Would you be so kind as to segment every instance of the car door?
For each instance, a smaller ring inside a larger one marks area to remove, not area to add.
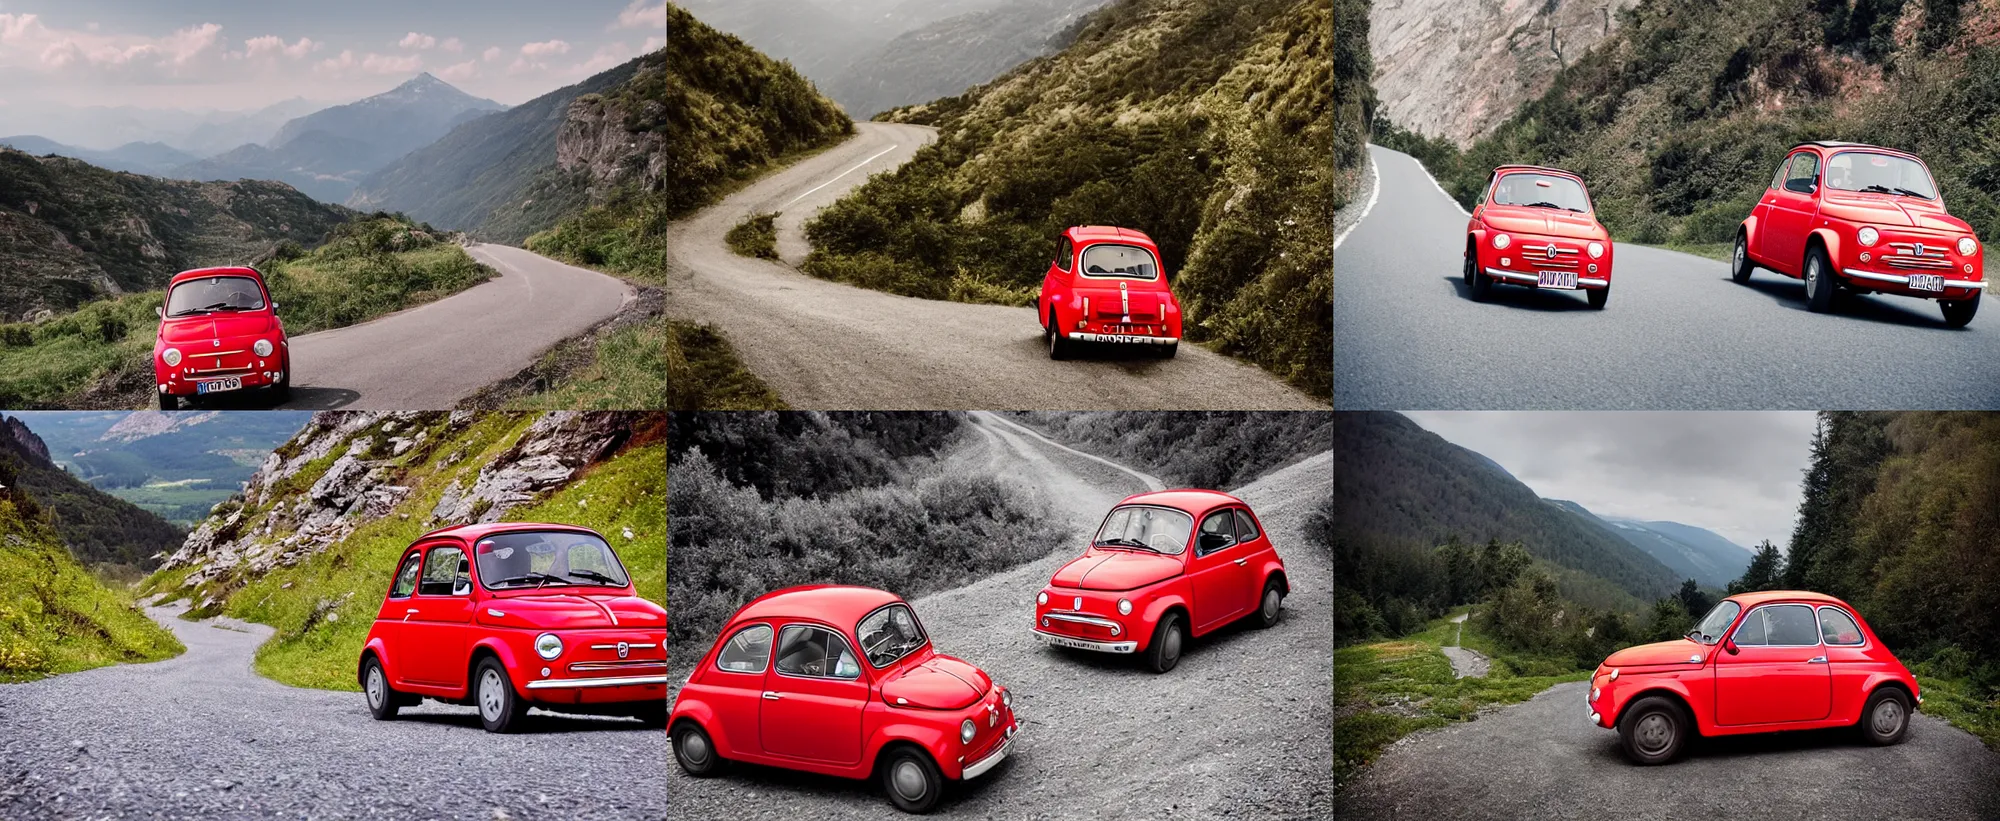
[[[411,598],[403,628],[411,651],[406,657],[409,679],[416,683],[439,687],[463,688],[468,681],[474,607],[470,567],[464,550],[458,544],[434,544],[427,547],[415,595]]]
[[[1258,606],[1264,580],[1261,575],[1262,568],[1275,548],[1249,511],[1243,508],[1233,508],[1242,555],[1237,560],[1242,570],[1247,609],[1254,609]]]
[[[768,755],[850,767],[860,762],[862,749],[862,721],[870,690],[859,661],[843,636],[822,625],[795,623],[781,626],[775,655],[760,698],[759,735],[762,749]]]
[[[1244,610],[1248,595],[1243,590],[1243,567],[1235,561],[1247,554],[1234,548],[1238,547],[1233,510],[1225,508],[1207,514],[1197,529],[1188,574],[1194,599],[1191,609],[1195,632],[1205,632],[1240,615]]]
[[[766,676],[769,670],[775,632],[769,623],[754,623],[735,627],[716,655],[714,667],[703,679],[712,689],[708,697],[715,712],[717,726],[709,728],[711,732],[720,736],[730,749],[742,751],[759,750],[759,717]]]
[[[1047,322],[1055,305],[1067,298],[1071,284],[1070,279],[1074,261],[1074,248],[1068,236],[1060,238],[1055,256],[1046,274],[1042,289],[1043,300],[1041,309],[1043,322]]]
[[[374,633],[381,638],[386,656],[386,671],[394,685],[407,679],[406,659],[421,652],[412,650],[404,632],[405,620],[415,608],[412,600],[416,590],[423,553],[419,550],[411,550],[405,555],[392,581],[392,586],[378,615],[374,627]]]
[[[1716,656],[1715,676],[1716,722],[1722,725],[1744,725],[1815,721],[1828,717],[1831,707],[1831,673],[1813,606],[1806,603],[1765,604],[1748,611],[1731,636],[1736,652],[1730,652],[1727,644]]]
[[[1819,160],[1816,153],[1808,149],[1792,154],[1781,187],[1773,191],[1767,191],[1768,209],[1758,236],[1760,248],[1757,255],[1774,267],[1788,274],[1798,275],[1803,269],[1802,262],[1806,237],[1817,210],[1816,194],[1819,184]]]

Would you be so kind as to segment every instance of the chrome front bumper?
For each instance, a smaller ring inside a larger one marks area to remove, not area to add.
[[[1841,271],[1843,275],[1853,278],[1885,282],[1908,286],[1909,277],[1904,275],[1871,271],[1853,268],[1846,268]],[[1944,288],[1984,289],[1989,284],[1987,280],[1968,281],[1943,278]],[[1928,274],[1932,272],[1918,272]]]
[[[1490,267],[1485,269],[1488,276],[1509,281],[1522,282],[1540,287],[1546,287],[1553,290],[1572,290],[1553,286],[1539,286],[1539,277],[1534,274],[1504,270]],[[1603,278],[1595,278],[1578,276],[1578,289],[1589,287],[1600,288],[1608,287],[1608,280]]]
[[[1006,758],[1017,733],[1018,723],[1015,728],[1010,728],[1005,739],[993,751],[983,758],[963,768],[961,779],[967,781],[974,779],[986,773],[1002,762]]]
[[[1071,332],[1066,335],[1070,340],[1085,342],[1123,344],[1156,344],[1160,345],[1173,344],[1179,341],[1179,337],[1150,336],[1115,334],[1106,334],[1082,332]]]
[[[1036,628],[1033,632],[1041,643],[1049,645],[1117,654],[1130,654],[1136,651],[1136,641],[1102,642],[1074,638],[1046,632]]]
[[[669,679],[666,675],[647,676],[557,679],[548,679],[533,681],[526,684],[526,688],[531,690],[550,689],[582,689],[650,685],[666,685]]]

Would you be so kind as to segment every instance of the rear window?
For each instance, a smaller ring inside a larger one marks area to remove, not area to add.
[[[1784,604],[1759,607],[1751,611],[1737,630],[1734,639],[1738,645],[1757,646],[1811,646],[1820,644],[1820,631],[1810,606],[1799,604]]]
[[[1150,250],[1130,245],[1101,243],[1086,247],[1081,257],[1081,271],[1087,276],[1129,278],[1149,280],[1158,279],[1159,269],[1157,260]]]

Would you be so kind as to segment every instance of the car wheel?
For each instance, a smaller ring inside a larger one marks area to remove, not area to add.
[[[1900,743],[1906,734],[1909,721],[1909,705],[1907,696],[1900,690],[1890,687],[1881,687],[1871,694],[1864,707],[1859,725],[1865,740],[1874,745],[1890,745]]]
[[[1980,293],[1975,293],[1970,299],[1950,301],[1940,300],[1939,304],[1944,318],[1945,323],[1948,327],[1957,328],[1964,327],[1970,322],[1977,310],[1981,297]]]
[[[1691,726],[1679,705],[1667,698],[1659,696],[1648,696],[1640,699],[1627,708],[1617,727],[1623,752],[1635,764],[1654,765],[1667,763],[1677,756],[1685,742]]]
[[[1473,298],[1478,301],[1484,301],[1490,297],[1494,282],[1493,278],[1480,269],[1476,254],[1469,254],[1466,259],[1466,275],[1470,283]]]
[[[388,683],[385,672],[378,659],[371,655],[364,663],[362,678],[364,691],[371,714],[377,720],[390,720],[395,718],[403,701],[403,695],[395,691]]]
[[[928,756],[908,747],[900,747],[887,754],[881,770],[884,790],[898,810],[911,813],[927,813],[936,806],[943,788],[943,778],[936,765]]]
[[[1174,342],[1166,345],[1156,345],[1154,353],[1157,358],[1166,359],[1171,359],[1176,356],[1178,347],[1178,342]]]
[[[1747,252],[1747,234],[1739,232],[1732,256],[1731,279],[1738,284],[1747,284],[1756,265],[1750,259]]]
[[[1147,663],[1149,668],[1156,673],[1165,673],[1171,671],[1177,664],[1182,652],[1185,639],[1185,632],[1178,613],[1170,612],[1164,616],[1156,629],[1147,652]]]
[[[673,730],[672,739],[675,758],[685,772],[691,776],[705,778],[718,774],[725,762],[716,751],[711,739],[699,725],[691,721],[684,721]]]
[[[1050,359],[1058,361],[1068,359],[1071,355],[1072,344],[1060,332],[1055,311],[1051,309],[1045,335],[1047,340]]]
[[[1267,582],[1260,599],[1259,608],[1256,614],[1256,626],[1260,628],[1268,628],[1276,625],[1282,613],[1282,606],[1283,594],[1279,583],[1275,578]]]
[[[1809,311],[1816,313],[1825,313],[1831,311],[1833,307],[1834,294],[1837,289],[1824,249],[1815,247],[1808,251],[1803,270],[1803,274],[1807,295],[1807,306]]]
[[[1603,310],[1608,300],[1609,288],[1608,284],[1606,287],[1586,290],[1586,296],[1590,308],[1597,310]]]
[[[182,404],[178,396],[167,393],[160,393],[158,406],[161,411],[171,411],[180,409]]]
[[[508,733],[518,729],[528,708],[526,701],[516,693],[502,664],[496,658],[486,657],[475,669],[473,685],[476,704],[485,730],[495,733]]]
[[[290,364],[287,360],[283,365],[282,375],[278,381],[268,389],[268,398],[273,406],[280,405],[288,401],[290,394],[290,387],[291,375]]]

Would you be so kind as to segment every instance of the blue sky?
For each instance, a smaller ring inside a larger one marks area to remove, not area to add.
[[[477,95],[514,105],[664,45],[665,17],[663,0],[261,0],[174,0],[0,0],[0,104],[130,105],[153,108],[254,108],[297,96],[336,104],[383,91],[425,70]]]

